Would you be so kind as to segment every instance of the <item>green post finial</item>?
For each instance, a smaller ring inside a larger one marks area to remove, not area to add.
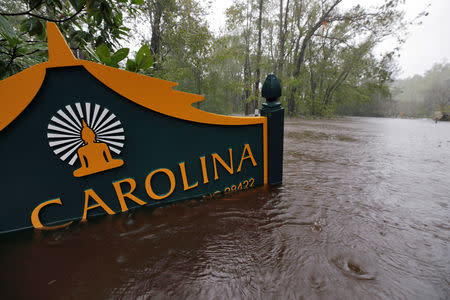
[[[274,74],[269,74],[266,78],[262,88],[262,96],[264,99],[265,97],[267,102],[272,102],[277,101],[277,100],[281,95],[282,94],[280,81],[279,80]]]
[[[274,74],[269,74],[264,83],[262,89],[262,97],[266,98],[266,102],[262,104],[261,115],[267,117],[268,145],[268,183],[271,185],[282,184],[283,162],[283,149],[284,127],[284,109],[278,100],[281,96],[282,92],[280,81]]]

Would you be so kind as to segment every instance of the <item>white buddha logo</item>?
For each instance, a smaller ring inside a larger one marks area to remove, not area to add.
[[[124,163],[122,159],[116,159],[112,157],[111,153],[120,154],[125,141],[124,131],[120,121],[106,108],[102,110],[98,104],[91,106],[91,103],[76,103],[74,110],[69,104],[65,108],[65,112],[62,108],[51,118],[51,122],[49,123],[47,136],[49,140],[49,144],[53,151],[61,160],[66,161],[69,165],[73,165],[79,159],[82,166],[73,172],[75,177],[81,177],[114,168],[121,167]]]

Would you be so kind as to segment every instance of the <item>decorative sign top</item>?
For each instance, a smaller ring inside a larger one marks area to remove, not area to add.
[[[202,100],[201,96],[173,90],[175,83],[130,72],[75,58],[55,25],[47,22],[49,61],[36,65],[0,82],[0,164],[7,173],[0,182],[5,204],[0,212],[0,234],[26,228],[51,229],[67,226],[74,220],[85,220],[94,215],[113,214],[144,205],[154,205],[203,196],[240,190],[268,183],[268,122],[266,117],[233,117],[209,113],[196,108],[191,105]]]
[[[266,118],[244,117],[234,117],[209,113],[195,108],[192,104],[203,100],[203,96],[172,90],[176,83],[106,66],[89,61],[76,59],[54,23],[47,22],[47,29],[49,56],[49,61],[29,68],[0,82],[0,92],[4,100],[1,102],[0,119],[0,131],[16,118],[30,103],[42,85],[46,73],[46,69],[50,68],[74,66],[82,66],[91,74],[105,85],[124,97],[138,104],[155,111],[173,117],[195,122],[222,125],[239,125],[260,124],[266,121]]]

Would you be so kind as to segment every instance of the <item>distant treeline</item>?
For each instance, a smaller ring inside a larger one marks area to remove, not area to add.
[[[416,74],[414,77],[396,81],[391,85],[392,96],[396,106],[396,111],[400,116],[415,117],[433,117],[436,111],[450,113],[450,63],[437,63],[422,76]]]
[[[346,9],[341,4],[342,0],[234,0],[226,12],[226,26],[219,34],[213,33],[205,20],[208,11],[199,0],[20,0],[16,1],[0,0],[0,77],[5,78],[31,65],[46,60],[45,21],[56,21],[77,57],[177,82],[180,90],[204,95],[206,100],[196,105],[202,109],[222,113],[253,113],[261,104],[260,88],[267,73],[274,73],[280,78],[283,88],[282,101],[289,115],[326,116],[337,114],[387,115],[396,114],[394,100],[398,93],[390,88],[398,47],[377,55],[373,49],[388,36],[401,42],[407,25],[417,21],[427,13],[422,13],[414,20],[406,21],[400,8],[401,0],[385,0],[382,4],[368,8],[357,5]]]
[[[348,106],[350,107],[340,107],[342,114],[350,115],[392,117],[429,118],[434,118],[436,112],[441,112],[441,114],[450,114],[450,63],[437,63],[422,76],[418,75],[402,80],[396,80],[389,84],[390,92],[385,94],[375,93],[372,96],[372,101],[365,103],[359,102]]]

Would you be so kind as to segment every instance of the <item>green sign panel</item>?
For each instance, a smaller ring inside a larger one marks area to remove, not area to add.
[[[49,61],[32,67],[0,82],[0,160],[4,174],[0,183],[3,194],[3,208],[0,212],[0,234],[26,228],[51,229],[67,226],[76,220],[86,220],[95,215],[120,213],[139,206],[154,205],[207,195],[241,190],[269,183],[267,117],[232,117],[213,114],[196,109],[191,105],[203,99],[199,96],[173,90],[174,83],[113,68],[75,58],[54,24],[48,22]]]

